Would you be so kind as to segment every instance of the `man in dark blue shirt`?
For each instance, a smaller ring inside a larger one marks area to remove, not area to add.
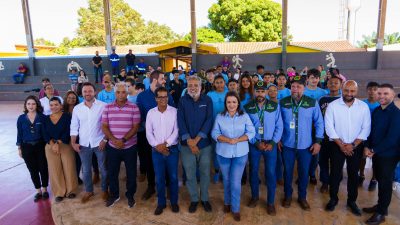
[[[142,197],[143,200],[148,200],[155,192],[155,177],[153,164],[152,159],[152,148],[147,141],[145,129],[146,117],[149,110],[157,106],[157,103],[155,97],[155,91],[158,87],[165,86],[164,74],[159,71],[153,71],[150,76],[151,83],[150,88],[143,92],[138,95],[136,103],[139,108],[141,115],[141,126],[137,135],[138,139],[138,145],[139,157],[140,163],[145,165],[148,184],[147,190]],[[168,105],[175,106],[171,95],[168,95]]]
[[[213,123],[213,105],[210,97],[201,93],[201,79],[195,75],[188,78],[188,85],[187,94],[183,96],[179,102],[178,111],[178,120],[179,136],[181,140],[181,152],[182,162],[187,178],[186,186],[190,195],[191,203],[189,207],[189,212],[193,213],[196,211],[199,200],[199,198],[196,175],[197,166],[199,167],[200,175],[200,185],[201,201],[205,211],[207,212],[211,212],[212,208],[209,202],[208,189],[210,182],[210,167],[212,154],[211,141],[209,136]]]
[[[394,175],[394,171],[398,162],[400,161],[400,130],[398,129],[400,126],[400,111],[393,102],[395,95],[392,84],[381,84],[378,89],[378,93],[380,106],[376,108],[372,115],[372,123],[371,132],[365,146],[364,152],[367,157],[372,157],[373,163],[373,167],[378,183],[378,204],[369,208],[364,208],[363,211],[367,213],[375,213],[366,222],[366,224],[379,224],[385,222],[385,217],[388,213],[388,208],[390,204],[392,195],[392,184]]]
[[[133,54],[131,49],[129,49],[129,53],[125,55],[126,63],[126,71],[127,73],[132,70],[134,70],[134,65],[136,56]]]

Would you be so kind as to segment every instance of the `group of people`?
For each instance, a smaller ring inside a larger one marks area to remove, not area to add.
[[[366,157],[372,157],[374,176],[379,185],[377,206],[362,209],[373,214],[366,224],[377,224],[385,220],[390,202],[395,168],[400,159],[400,133],[396,128],[400,123],[400,111],[394,104],[395,93],[391,84],[368,85],[370,97],[366,102],[356,99],[359,87],[355,80],[347,80],[332,71],[325,79],[327,89],[320,88],[321,68],[308,70],[305,75],[296,74],[295,69],[288,69],[287,74],[281,71],[276,75],[265,71],[259,66],[255,75],[245,72],[236,78],[225,74],[224,69],[230,65],[222,65],[216,69],[209,69],[200,76],[176,70],[169,77],[159,70],[153,70],[146,75],[147,86],[129,78],[113,84],[111,75],[107,74],[102,78],[103,90],[96,95],[96,87],[88,82],[82,83],[82,99],[72,91],[68,92],[64,100],[55,94],[51,84],[44,84],[45,96],[39,100],[36,96],[29,96],[24,103],[25,112],[17,120],[18,135],[17,144],[31,174],[32,180],[38,192],[35,196],[35,201],[47,197],[48,175],[56,202],[75,197],[80,169],[76,167],[75,157],[79,157],[82,165],[82,178],[85,189],[81,202],[85,203],[94,196],[92,178],[92,157],[96,156],[101,178],[102,197],[107,207],[113,206],[120,198],[118,177],[121,161],[126,165],[126,196],[129,208],[134,206],[137,183],[137,157],[139,156],[139,181],[148,180],[147,188],[141,197],[145,201],[157,192],[157,206],[153,214],[160,215],[167,206],[166,190],[168,194],[172,212],[179,212],[178,198],[179,194],[178,179],[179,157],[183,167],[184,181],[190,196],[189,212],[194,214],[200,202],[206,212],[212,212],[208,191],[213,167],[213,182],[222,180],[224,185],[224,213],[231,213],[236,221],[240,221],[240,207],[241,185],[245,184],[248,176],[251,188],[251,198],[247,207],[256,207],[260,198],[259,189],[260,181],[259,176],[260,158],[264,158],[264,173],[267,190],[267,213],[272,216],[276,215],[275,192],[278,184],[284,184],[283,208],[291,207],[293,193],[294,165],[297,160],[298,203],[303,210],[310,211],[310,206],[307,200],[308,183],[317,184],[315,172],[319,163],[320,169],[321,193],[329,192],[330,200],[324,209],[332,212],[338,203],[338,192],[345,161],[347,165],[347,206],[354,215],[361,216],[361,211],[356,204],[359,183],[364,175],[364,169],[360,170]],[[249,172],[245,171],[248,162]]]

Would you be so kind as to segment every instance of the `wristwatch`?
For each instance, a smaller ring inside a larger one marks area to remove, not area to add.
[[[121,139],[123,143],[126,143],[127,139],[124,137]]]
[[[171,146],[166,142],[166,146],[167,148]]]
[[[107,143],[109,141],[106,139],[102,139],[103,142]]]

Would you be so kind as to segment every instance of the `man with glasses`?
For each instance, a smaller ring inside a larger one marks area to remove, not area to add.
[[[157,103],[155,97],[155,90],[159,87],[164,87],[165,85],[164,73],[160,71],[153,71],[150,75],[150,88],[146,90],[138,95],[136,103],[140,110],[141,116],[141,126],[138,133],[138,148],[144,156],[144,162],[146,170],[146,174],[148,183],[147,189],[142,196],[142,200],[148,200],[155,192],[155,177],[152,158],[152,149],[147,140],[146,135],[145,127],[147,114],[149,110],[157,106]],[[168,105],[174,106],[172,95],[168,95]]]
[[[197,184],[196,170],[199,168],[200,176],[200,188],[201,200],[203,207],[206,212],[211,212],[212,208],[209,202],[208,189],[210,182],[210,168],[212,153],[211,141],[209,135],[212,128],[213,116],[213,104],[210,97],[201,93],[201,79],[195,75],[188,77],[187,83],[188,82],[187,94],[183,96],[179,102],[178,111],[178,120],[179,134],[181,141],[181,152],[182,162],[187,178],[186,186],[190,195],[191,203],[189,207],[189,213],[193,213],[197,210],[197,206],[199,201],[199,194]]]

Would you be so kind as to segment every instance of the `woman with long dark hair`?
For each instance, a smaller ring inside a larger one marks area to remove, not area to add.
[[[232,212],[235,221],[240,221],[240,209],[241,179],[248,157],[249,148],[248,141],[255,136],[255,128],[247,113],[244,113],[241,109],[239,95],[235,92],[228,92],[225,98],[225,108],[223,112],[218,114],[215,120],[214,126],[211,133],[213,139],[217,142],[216,149],[217,157],[222,175],[224,187],[224,212],[227,213]]]
[[[244,106],[245,105],[250,102],[253,98],[254,94],[254,86],[252,83],[252,79],[250,75],[247,71],[245,71],[239,80],[239,94],[242,110]]]
[[[24,104],[24,113],[20,115],[17,121],[17,143],[19,156],[23,158],[29,171],[33,183],[37,191],[34,197],[34,201],[36,202],[42,198],[47,199],[49,198],[49,194],[47,190],[49,177],[44,147],[43,126],[44,117],[43,113],[43,109],[38,98],[31,95],[26,98]]]
[[[50,179],[52,192],[55,197],[55,201],[58,202],[62,201],[64,197],[71,198],[75,198],[76,196],[75,192],[78,186],[78,182],[76,172],[74,151],[70,144],[70,130],[71,116],[67,113],[62,113],[62,104],[60,98],[54,97],[49,100],[50,105],[51,115],[47,117],[44,122],[44,135],[46,144],[45,148],[46,156],[50,173]]]
[[[79,98],[76,92],[69,90],[66,94],[64,98],[63,105],[63,112],[72,115],[72,112],[75,106],[79,104]]]

